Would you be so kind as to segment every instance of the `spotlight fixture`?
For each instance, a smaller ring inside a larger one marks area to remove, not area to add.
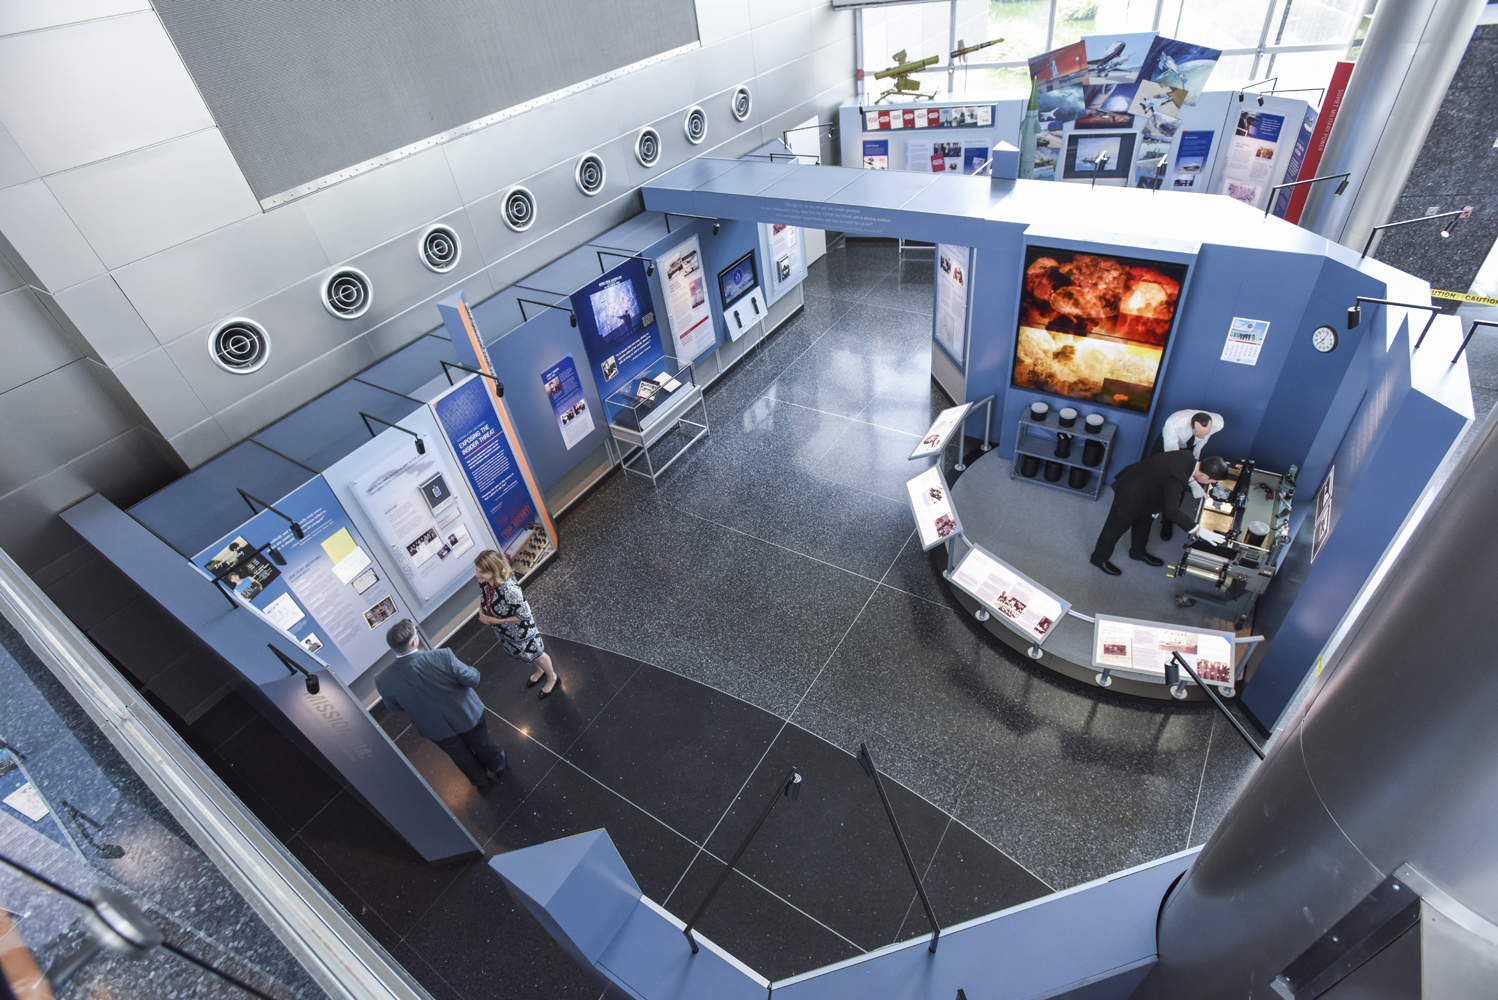
[[[1349,177],[1344,177],[1334,191],[1335,196],[1339,196],[1343,194],[1349,185]]]
[[[1411,351],[1418,350],[1432,326],[1436,316],[1442,312],[1441,307],[1427,304],[1402,302],[1357,295],[1354,306],[1348,308],[1348,330],[1355,328],[1361,317],[1361,305],[1365,303],[1377,305],[1396,306],[1427,311],[1429,315],[1421,333],[1412,346]]]
[[[305,538],[305,534],[301,525],[282,512],[262,500],[248,493],[241,488],[236,487],[237,492],[245,499],[253,513],[259,513],[255,506],[257,504],[289,522],[291,532],[296,539],[301,540]]]
[[[1449,238],[1454,232],[1458,221],[1471,217],[1473,206],[1465,206],[1461,209],[1442,213],[1435,213],[1373,227],[1366,242],[1360,260],[1367,256],[1374,240],[1381,231],[1414,223],[1443,219],[1452,220],[1442,226],[1440,233],[1441,238]]]
[[[320,690],[320,682],[317,676],[311,673],[284,653],[273,644],[267,642],[267,646],[293,675],[300,673],[305,676],[305,687],[309,695],[317,695]]]
[[[1341,178],[1341,182],[1335,190],[1334,195],[1340,196],[1346,189],[1349,183],[1350,173],[1340,173],[1339,174],[1323,175],[1275,185],[1270,190],[1270,196],[1266,203],[1264,216],[1267,220],[1270,211],[1276,200],[1275,195],[1281,190],[1287,188],[1294,188],[1299,186],[1336,178]]]
[[[1347,327],[1350,331],[1359,325],[1361,318],[1361,306],[1355,305],[1347,308]]]
[[[538,301],[525,299],[517,297],[517,301],[520,305],[523,321],[528,321],[528,317],[525,315],[524,304],[530,304],[563,311],[568,312],[570,319],[570,326],[574,328],[578,326],[576,314],[572,310],[565,307]]]
[[[272,562],[279,566],[287,566],[287,561],[279,549],[273,546],[268,546],[266,552]]]
[[[412,436],[415,440],[415,446],[418,455],[425,455],[426,449],[423,438],[415,432],[379,417],[359,411],[359,415],[363,418],[367,429],[373,439],[376,435],[370,423],[372,420]]]
[[[601,272],[606,273],[607,269],[603,261],[604,256],[641,260],[645,262],[647,276],[653,276],[655,272],[655,264],[653,259],[639,254],[629,254],[605,250],[596,250]]]
[[[717,235],[720,227],[720,222],[717,218],[677,212],[665,212],[664,215],[667,225],[668,233],[670,232],[670,217],[699,219],[705,221],[709,221],[713,223],[712,230],[713,235]]]
[[[718,235],[720,228],[720,223],[715,220],[712,226],[712,233],[714,236]]]
[[[1264,97],[1261,93],[1257,98],[1257,103],[1261,108],[1264,104]]]

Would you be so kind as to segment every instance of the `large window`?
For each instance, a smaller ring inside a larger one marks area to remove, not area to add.
[[[959,99],[967,96],[1022,97],[1029,93],[1027,58],[1072,42],[1084,35],[1155,31],[1167,36],[1224,50],[1208,86],[1221,90],[1277,77],[1275,91],[1325,87],[1336,61],[1346,58],[1371,0],[933,0],[924,3],[859,9],[865,89],[870,101],[882,91],[872,74],[893,64],[893,55],[903,49],[911,61],[939,54],[940,66],[918,75],[924,91]],[[957,47],[1000,38],[1004,39],[949,66],[948,53]],[[1320,94],[1306,91],[1296,94],[1319,105]]]

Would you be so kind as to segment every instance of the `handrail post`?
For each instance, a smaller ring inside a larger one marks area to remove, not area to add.
[[[939,944],[940,929],[912,857],[885,790],[878,770],[866,745],[861,742],[859,753],[859,763],[867,774],[873,779],[880,798],[912,878],[926,915],[933,931],[933,935],[928,949],[929,953],[935,953]]]
[[[692,933],[692,928],[700,919],[710,903],[734,869],[739,860],[782,796],[792,800],[798,798],[802,779],[795,766],[791,766],[785,778],[775,789],[758,819],[743,840],[695,912],[682,929],[689,942],[693,956],[699,952],[699,946]]]

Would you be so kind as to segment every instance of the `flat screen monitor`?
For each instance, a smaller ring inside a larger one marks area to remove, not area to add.
[[[1135,132],[1111,133],[1112,134],[1073,133],[1068,138],[1063,169],[1063,180],[1127,180],[1134,158]]]
[[[753,250],[719,273],[718,277],[723,306],[727,309],[757,286],[758,282]]]
[[[1150,409],[1164,353],[1180,306],[1180,297],[1188,272],[1188,264],[1032,245],[1026,251],[1011,382],[1015,386],[1100,405],[1144,413]]]

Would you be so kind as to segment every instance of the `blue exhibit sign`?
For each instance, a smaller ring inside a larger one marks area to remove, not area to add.
[[[1318,116],[1316,109],[1308,106],[1305,113],[1298,138],[1293,150],[1284,175],[1282,183],[1287,184],[1297,181],[1314,132]],[[1283,187],[1277,194],[1271,213],[1283,219],[1297,189],[1293,187]]]
[[[565,445],[568,450],[586,438],[593,431],[594,423],[588,410],[581,382],[573,356],[570,352],[559,363],[542,373],[541,378]]]
[[[275,507],[300,526],[304,537],[296,538],[285,518],[267,509],[193,557],[194,564],[219,579],[276,626],[291,634],[306,650],[327,662],[346,683],[354,680],[388,652],[385,634],[391,624],[411,614],[379,565],[327,482],[320,475],[275,503]]]
[[[571,303],[600,394],[604,398],[653,366],[664,356],[644,261],[631,258],[571,295]]]
[[[542,518],[539,501],[532,493],[529,476],[512,443],[482,377],[472,375],[432,403],[437,419],[508,561],[517,575],[523,577],[555,549]]]

